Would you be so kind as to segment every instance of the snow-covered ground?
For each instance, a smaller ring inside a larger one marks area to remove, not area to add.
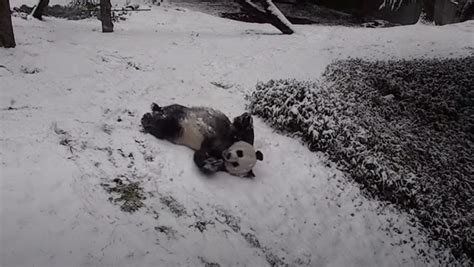
[[[473,22],[439,27],[423,25],[380,29],[362,29],[339,27],[297,26],[298,34],[284,37],[269,25],[247,24],[218,18],[184,9],[156,7],[151,11],[133,14],[126,22],[115,23],[115,33],[102,34],[98,20],[71,21],[49,18],[43,22],[13,18],[17,48],[0,51],[0,124],[1,199],[0,266],[202,266],[216,262],[222,266],[259,266],[286,264],[293,266],[404,266],[434,265],[435,250],[426,243],[424,235],[408,222],[408,217],[360,195],[359,188],[326,162],[324,156],[310,152],[296,140],[278,134],[255,118],[256,147],[264,152],[264,160],[253,169],[257,177],[252,180],[234,177],[221,173],[211,178],[201,175],[193,166],[191,150],[161,141],[140,132],[139,123],[152,101],[162,104],[204,105],[219,109],[231,116],[239,115],[245,108],[244,94],[252,90],[256,82],[276,78],[315,79],[333,59],[352,57],[379,58],[409,58],[425,56],[461,56],[473,52]],[[146,193],[145,206],[133,214],[122,212],[119,206],[108,200],[110,196],[101,185],[118,177],[140,183]],[[232,87],[224,89],[210,83],[221,83]]]

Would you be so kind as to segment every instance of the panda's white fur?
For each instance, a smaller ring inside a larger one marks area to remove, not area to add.
[[[223,157],[225,161],[225,167],[227,171],[231,174],[239,176],[243,176],[248,174],[252,169],[255,165],[257,161],[257,152],[251,144],[241,141],[239,141],[230,146],[227,150],[223,151]]]
[[[183,118],[180,119],[181,132],[177,135],[176,139],[172,140],[175,144],[183,145],[195,150],[199,150],[205,138],[217,135],[215,128],[217,123],[225,123],[225,127],[231,127],[231,123],[224,114],[211,108],[194,107],[187,110]],[[219,117],[219,121],[214,119]]]
[[[190,112],[179,122],[182,127],[181,131],[177,138],[174,141],[175,144],[183,145],[188,147],[194,150],[199,150],[206,136],[214,135],[214,131],[213,127],[205,123],[202,117],[199,117],[200,114]]]

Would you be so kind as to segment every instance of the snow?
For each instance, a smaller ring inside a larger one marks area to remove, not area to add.
[[[466,199],[474,194],[469,186],[464,193],[458,184],[470,180],[471,173],[465,166],[474,165],[468,129],[473,127],[468,120],[474,111],[463,105],[474,79],[474,56],[449,59],[423,59],[392,61],[341,60],[328,65],[319,82],[310,83],[287,79],[283,80],[272,80],[257,85],[255,90],[248,98],[250,111],[264,120],[273,127],[291,135],[300,137],[311,150],[324,152],[357,182],[374,195],[409,210],[430,233],[431,238],[451,248],[461,265],[469,265],[470,231],[474,230],[468,220],[474,217],[474,202]],[[392,98],[384,98],[390,93]]]
[[[44,22],[13,18],[17,48],[0,50],[0,127],[1,197],[0,266],[198,266],[216,262],[223,266],[262,266],[285,263],[294,266],[387,266],[435,264],[435,251],[426,242],[426,237],[408,222],[408,216],[361,195],[357,186],[332,166],[328,166],[324,157],[309,151],[296,140],[277,134],[260,120],[255,118],[256,148],[264,152],[264,161],[256,163],[254,180],[233,177],[222,172],[211,178],[200,175],[192,163],[192,153],[189,149],[162,141],[138,131],[140,119],[153,101],[161,105],[175,103],[207,106],[221,110],[231,117],[242,114],[245,106],[244,95],[253,89],[257,81],[281,78],[313,79],[319,76],[329,62],[337,58],[358,57],[385,59],[430,56],[452,57],[472,53],[472,22],[440,27],[421,25],[382,29],[364,29],[316,26],[296,26],[298,34],[285,36],[269,25],[249,24],[226,20],[183,9],[153,7],[151,12],[133,13],[126,22],[115,23],[115,33],[102,34],[98,20],[69,21],[47,17]],[[117,177],[139,183],[146,195],[145,206],[134,213],[126,213],[108,199],[111,195],[104,190],[100,183],[110,183]],[[226,90],[210,83],[233,85]],[[426,258],[419,255],[418,250],[427,252]],[[12,6],[20,6],[20,2],[12,1]]]

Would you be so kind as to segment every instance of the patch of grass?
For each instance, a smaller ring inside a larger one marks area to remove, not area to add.
[[[123,179],[117,178],[113,180],[113,184],[102,184],[103,188],[109,193],[113,195],[108,199],[114,203],[119,204],[122,211],[132,213],[145,206],[142,200],[146,199],[143,190],[140,186],[138,182],[128,182],[124,183]]]
[[[474,85],[474,57],[453,59],[426,59],[394,61],[366,61],[354,59],[336,62],[328,66],[321,81],[272,80],[266,83],[259,83],[254,93],[248,97],[251,112],[263,118],[272,126],[282,131],[302,138],[311,150],[324,152],[366,190],[371,195],[383,200],[389,201],[416,217],[430,232],[432,239],[451,249],[455,257],[463,264],[472,264],[474,252],[474,168]]]
[[[204,264],[204,267],[220,267],[221,265],[217,263],[213,262],[210,262],[203,257],[200,256],[198,257],[202,264]]]
[[[196,222],[188,226],[191,228],[194,228],[200,231],[201,232],[205,232],[203,231],[207,230],[207,225],[214,225],[214,222],[210,221],[196,221]]]
[[[20,71],[25,74],[35,74],[40,72],[40,69],[36,67],[21,66]]]
[[[220,219],[216,218],[216,219],[218,222],[223,223],[227,225],[235,232],[240,232],[241,226],[240,228],[241,219],[231,214],[226,210],[221,208],[217,208],[219,209],[216,209],[216,212],[219,218]]]
[[[223,83],[225,82],[210,82],[211,84],[215,86],[226,90],[232,88],[233,86],[234,85]]]
[[[248,243],[253,247],[257,248],[261,248],[261,247],[260,243],[258,239],[254,234],[250,233],[241,233],[241,234],[247,242]]]
[[[167,195],[160,197],[160,199],[161,203],[168,207],[172,213],[176,215],[178,217],[186,214],[186,208],[174,198],[171,196]]]
[[[176,239],[176,236],[178,232],[171,227],[167,226],[157,226],[156,225],[155,230],[166,235],[169,241],[171,239]]]

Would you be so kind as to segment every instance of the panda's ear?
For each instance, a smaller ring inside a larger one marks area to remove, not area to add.
[[[162,109],[159,105],[154,102],[151,104],[151,110],[154,112],[158,112],[162,110]]]
[[[256,156],[257,160],[263,161],[263,153],[260,151],[256,151]]]

